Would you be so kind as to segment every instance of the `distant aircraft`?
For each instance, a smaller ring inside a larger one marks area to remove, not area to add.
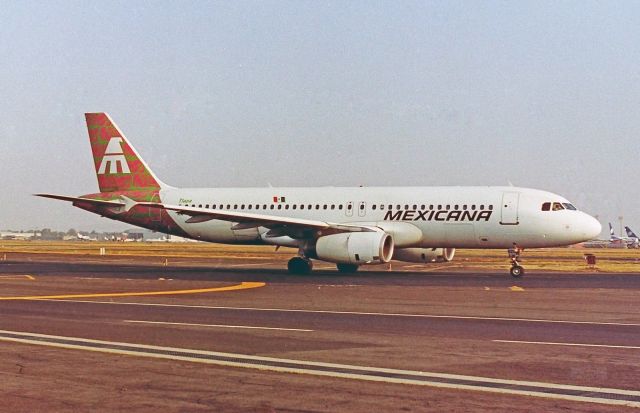
[[[634,233],[627,227],[625,227],[628,237],[620,237],[615,234],[613,227],[611,223],[609,223],[610,233],[610,243],[614,246],[619,246],[623,248],[625,247],[630,248],[636,248],[640,247],[640,241],[637,237],[633,236],[629,236],[629,232]]]
[[[297,248],[299,254],[288,262],[290,273],[304,274],[312,270],[312,259],[335,263],[340,272],[355,272],[360,265],[385,263],[393,260],[424,263],[453,260],[455,248],[511,249],[511,276],[520,277],[524,271],[518,260],[521,249],[570,245],[592,239],[600,233],[602,227],[596,219],[578,210],[566,199],[550,192],[518,187],[450,187],[252,188],[184,189],[174,188],[160,181],[106,113],[87,113],[86,118],[100,192],[79,197],[50,194],[36,194],[39,196],[72,202],[74,206],[103,216],[160,232],[210,242],[237,244],[266,244]],[[283,164],[282,168],[309,173],[308,166],[299,164]],[[246,173],[260,173],[260,165],[246,165]],[[222,145],[218,157],[229,156]]]
[[[7,240],[29,240],[34,238],[40,235],[39,233],[29,232],[14,232],[9,231],[5,232],[0,232],[0,239]]]
[[[627,226],[625,226],[625,230],[628,238],[633,242],[635,248],[640,248],[640,238]]]
[[[82,241],[97,241],[97,238],[89,237],[91,236],[82,235],[81,233],[77,233],[77,238]]]

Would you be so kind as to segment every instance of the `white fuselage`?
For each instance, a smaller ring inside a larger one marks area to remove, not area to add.
[[[568,245],[592,239],[600,233],[600,224],[592,217],[581,211],[567,209],[554,211],[542,211],[542,205],[546,202],[569,203],[564,197],[545,191],[514,187],[360,187],[344,188],[323,187],[319,188],[267,188],[167,189],[160,192],[162,203],[182,206],[316,220],[334,223],[366,225],[378,227],[394,236],[396,248],[418,247],[429,248],[451,247],[458,248],[509,248],[515,243],[522,247],[547,247]],[[170,216],[182,230],[195,239],[212,242],[229,243],[267,243],[277,245],[300,246],[297,241],[287,237],[266,237],[269,228],[234,226],[233,222],[214,220],[197,223],[188,223],[189,216],[170,211]]]

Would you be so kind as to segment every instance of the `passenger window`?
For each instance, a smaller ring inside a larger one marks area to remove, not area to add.
[[[465,205],[467,204],[463,205],[463,210],[467,210],[467,205]]]
[[[542,204],[542,206],[541,210],[544,211],[550,211],[551,205],[551,203],[550,202],[546,202]]]
[[[413,207],[414,210],[417,210],[417,205],[414,204]]]
[[[280,203],[277,207],[278,210],[281,210],[282,209],[282,205]]]
[[[372,210],[376,210],[377,209],[377,205],[373,204],[372,206]]]
[[[407,210],[409,209],[409,205],[406,205],[405,203],[404,209]]]
[[[252,209],[252,205],[250,204],[246,207],[250,210]]]
[[[270,205],[270,209],[272,210],[276,207],[273,205],[274,204]]]
[[[493,210],[493,205],[489,205],[488,208],[489,210]]]
[[[426,209],[426,205],[422,204],[420,207],[421,210],[425,210]]]
[[[393,207],[390,203],[388,206],[388,210],[392,210],[393,208]]]
[[[454,205],[454,210],[458,211],[457,210],[459,209],[459,205]]]
[[[231,209],[231,205],[229,204],[227,204],[226,209]]]
[[[484,205],[481,204],[479,208],[480,210],[484,210]]]
[[[449,210],[450,209],[450,205],[446,205],[446,210]]]
[[[216,204],[212,205],[212,209],[216,209],[216,205],[214,205]]]
[[[303,204],[301,204],[300,207],[301,210],[304,210],[305,209],[305,205]]]
[[[323,206],[323,210],[326,210],[327,208],[327,204],[324,204]]]
[[[236,204],[235,203],[233,209],[236,210],[238,209],[238,205]]]
[[[352,205],[350,204],[348,204],[347,207],[348,210],[351,210],[352,209]]]
[[[245,209],[245,205],[243,203],[241,206],[242,211],[243,210]]]
[[[554,202],[552,208],[553,212],[554,211],[564,210],[564,208],[562,204],[558,202]]]
[[[434,209],[434,205],[429,204],[431,205],[429,205],[429,210],[433,210]]]
[[[289,205],[287,205],[289,204],[285,205],[285,210],[288,210],[289,209]]]
[[[440,210],[442,209],[442,205],[437,205],[437,209]]]
[[[342,210],[343,209],[343,205],[341,203],[338,207],[339,210]]]
[[[364,210],[365,209],[365,205],[363,204],[360,205],[360,210]]]
[[[474,204],[472,204],[471,207],[472,210],[475,210],[476,209],[476,205]]]

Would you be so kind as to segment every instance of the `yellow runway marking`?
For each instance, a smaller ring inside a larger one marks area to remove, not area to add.
[[[0,276],[0,279],[11,279],[9,280],[16,279],[21,279],[25,278],[29,280],[34,280],[36,279],[32,276],[27,274],[21,274],[17,275],[4,275]]]
[[[267,284],[263,282],[242,282],[241,284],[223,287],[219,287],[200,289],[163,291],[145,292],[104,293],[88,294],[51,295],[45,296],[29,296],[7,297],[0,297],[0,300],[28,300],[51,299],[91,298],[104,297],[121,297],[144,296],[176,295],[185,294],[194,294],[214,292],[220,292],[240,290],[264,287]]]

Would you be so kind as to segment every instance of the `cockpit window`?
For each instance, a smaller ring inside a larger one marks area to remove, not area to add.
[[[562,204],[558,202],[554,202],[552,208],[553,212],[554,211],[564,210],[565,209],[563,205]]]
[[[571,204],[569,203],[563,203],[563,206],[568,210],[573,210],[573,211],[577,210],[577,208]]]
[[[550,202],[546,202],[542,204],[542,206],[541,210],[544,211],[550,211],[551,204]]]

